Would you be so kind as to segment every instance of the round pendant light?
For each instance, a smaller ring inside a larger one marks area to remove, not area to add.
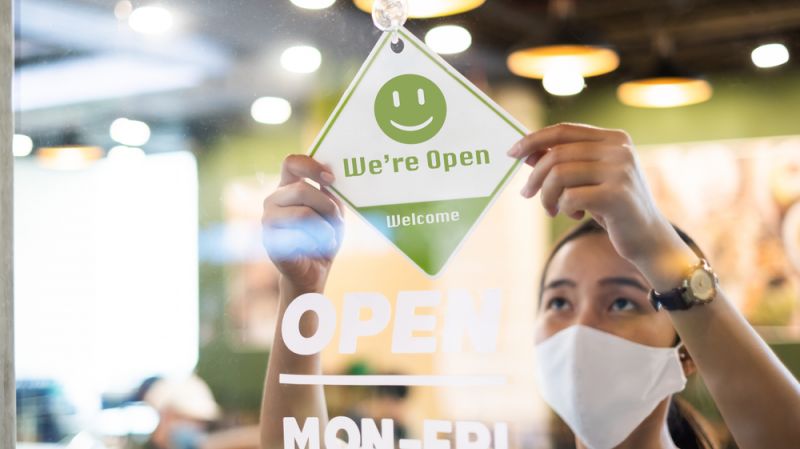
[[[507,59],[507,64],[510,71],[516,75],[530,78],[543,79],[548,72],[568,68],[584,77],[589,77],[601,75],[614,71],[619,65],[619,55],[613,50],[603,46],[575,44],[554,44],[520,49],[512,52]]]
[[[620,102],[629,106],[645,108],[667,108],[684,106],[701,103],[710,99],[713,94],[713,89],[710,83],[701,77],[676,66],[672,58],[675,53],[673,42],[666,34],[660,34],[655,37],[654,46],[658,58],[654,68],[642,75],[621,84],[617,90],[617,95]]]
[[[709,82],[701,78],[672,76],[656,76],[656,77],[633,80],[623,83],[618,87],[617,94],[620,101],[624,104],[635,107],[650,108],[666,108],[684,106],[705,102],[712,97],[713,90]]]
[[[462,13],[475,9],[482,5],[487,0],[407,0],[408,4],[408,17],[413,18],[430,18],[446,16]],[[363,11],[371,13],[374,0],[354,0],[354,4]]]
[[[66,131],[61,139],[63,143],[56,145],[39,148],[36,152],[36,158],[39,164],[45,168],[57,170],[76,170],[86,168],[99,159],[103,158],[104,154],[103,149],[98,146],[83,143],[81,138],[76,130],[72,129]]]
[[[587,24],[574,21],[575,5],[573,0],[552,0],[549,4],[549,24],[543,33],[532,37],[512,51],[507,58],[507,66],[512,73],[519,76],[538,79],[552,78],[558,74],[568,74],[573,77],[591,77],[605,74],[616,70],[620,63],[619,55],[611,48],[600,41]]]
[[[102,158],[104,153],[100,147],[83,145],[60,145],[62,146],[45,147],[39,148],[36,154],[38,161],[43,167],[56,170],[74,170],[86,168],[94,162]]]

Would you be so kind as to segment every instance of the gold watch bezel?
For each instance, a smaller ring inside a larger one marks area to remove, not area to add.
[[[719,283],[717,275],[713,271],[708,263],[705,259],[701,259],[700,263],[688,270],[687,274],[682,283],[684,288],[684,300],[688,305],[701,304],[707,304],[713,301],[716,297]],[[711,283],[708,294],[700,295],[695,290],[692,284],[693,279],[700,273],[709,279]]]

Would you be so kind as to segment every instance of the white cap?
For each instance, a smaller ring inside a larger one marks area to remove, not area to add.
[[[160,379],[151,386],[144,397],[144,401],[157,410],[162,411],[169,410],[190,418],[205,421],[212,421],[219,417],[220,410],[208,385],[195,375],[182,379]]]

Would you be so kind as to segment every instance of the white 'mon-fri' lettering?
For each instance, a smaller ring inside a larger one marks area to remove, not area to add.
[[[381,419],[380,430],[373,419],[362,419],[360,428],[355,421],[348,417],[338,416],[330,420],[321,434],[320,421],[318,417],[310,417],[305,420],[302,430],[294,417],[283,418],[284,436],[284,449],[322,449],[319,435],[323,434],[325,449],[394,449],[394,422],[390,419]],[[492,429],[484,423],[472,421],[463,421],[423,420],[423,436],[422,440],[402,439],[398,442],[399,448],[434,449],[508,449],[508,425],[504,423],[495,423]],[[339,439],[340,432],[344,434],[345,440]]]

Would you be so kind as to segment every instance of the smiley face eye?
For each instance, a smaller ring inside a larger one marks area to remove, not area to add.
[[[399,108],[400,106],[400,101],[399,92],[397,91],[393,91],[392,93],[393,103],[396,108]]]
[[[424,105],[425,103],[425,99],[424,90],[420,88],[417,92],[419,105]]]

